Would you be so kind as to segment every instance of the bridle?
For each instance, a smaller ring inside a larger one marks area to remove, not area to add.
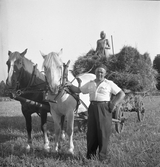
[[[47,79],[46,74],[45,77],[46,81],[48,90],[46,92],[47,94],[48,92],[49,91],[51,94],[56,95],[54,99],[55,100],[50,101],[56,103],[57,103],[57,100],[60,96],[61,95],[65,93],[65,91],[64,90],[66,81],[68,81],[68,69],[70,61],[70,60],[66,63],[68,64],[63,63],[63,67],[62,70],[63,68],[62,72],[63,71],[60,78],[60,85],[58,87],[58,93],[56,94],[54,94],[51,88]]]
[[[44,73],[45,77],[45,81],[47,85],[46,92],[48,92],[48,91],[52,94],[56,94],[52,91],[52,87],[51,87],[47,78],[46,72],[47,74],[48,69],[46,70],[45,68]],[[59,84],[60,83],[58,87],[58,92],[62,84],[63,76],[63,71],[62,73],[63,69],[62,68],[61,72],[61,76],[59,80]]]
[[[22,88],[20,87],[21,83],[20,85],[22,79],[24,78],[24,73],[25,71],[23,67],[22,66],[19,72],[19,76],[18,74],[16,81],[16,86],[12,89],[10,89],[11,94],[12,93],[17,93],[15,94],[19,96],[23,94],[36,92],[36,93],[40,91],[39,89],[39,91],[35,90],[37,91],[33,90],[28,90],[33,84],[35,80],[36,76],[35,73],[37,65],[37,64],[33,66],[33,68],[30,80],[28,82],[27,86]],[[42,82],[41,84],[34,85],[37,86],[43,84]],[[15,66],[15,65],[11,65],[13,66],[13,71]]]
[[[22,80],[24,71],[24,70],[23,66],[20,71],[20,73],[18,77],[17,77],[15,90],[21,89],[20,88],[20,81]]]

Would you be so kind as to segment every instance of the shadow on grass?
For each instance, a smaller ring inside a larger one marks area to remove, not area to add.
[[[12,139],[14,139],[18,137],[24,137],[24,134],[28,135],[27,134],[25,118],[22,116],[10,116],[12,117],[5,116],[1,116],[0,119],[0,143],[3,143]],[[41,120],[39,116],[32,115],[32,135],[34,135],[34,138],[39,138],[39,135],[36,133],[42,133],[41,128]],[[47,119],[47,129],[49,134],[53,135],[54,131],[54,124],[51,116],[48,116]],[[79,122],[75,121],[75,124],[74,133],[79,133],[80,127],[77,126],[81,125],[81,121],[79,125]],[[66,126],[65,129],[66,131]],[[83,129],[82,130],[83,132]]]
[[[26,136],[27,134],[25,118],[22,116],[7,117],[3,116],[4,117],[0,117],[0,143],[3,143],[9,140],[19,137],[23,137],[25,132]],[[39,116],[32,116],[32,134],[34,133],[41,132],[41,121]],[[53,122],[47,122],[47,127],[49,131],[53,132]],[[36,137],[35,134],[34,137]]]

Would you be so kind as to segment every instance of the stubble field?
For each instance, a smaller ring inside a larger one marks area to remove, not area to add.
[[[53,149],[54,141],[54,134],[52,119],[49,114],[48,117],[48,134],[50,142],[51,151],[48,153],[43,150],[43,142],[42,133],[40,130],[40,119],[37,115],[33,115],[33,129],[32,133],[33,141],[33,149],[28,153],[25,149],[27,138],[24,118],[22,115],[19,102],[14,101],[0,102],[0,167],[41,167],[50,167],[54,166],[65,167],[72,167],[88,166],[93,167],[98,166],[121,167],[160,167],[160,101],[160,97],[156,96],[152,96],[150,97],[145,97],[144,100],[145,110],[146,108],[144,120],[142,122],[138,122],[136,113],[125,113],[127,120],[125,123],[123,131],[119,134],[116,133],[113,122],[112,134],[110,144],[110,151],[111,161],[109,164],[106,162],[101,163],[96,158],[92,160],[87,160],[85,156],[86,156],[86,134],[83,132],[78,132],[77,127],[75,127],[74,140],[75,149],[75,153],[73,156],[67,153],[68,144],[67,140],[62,142],[62,147],[59,153],[55,153]]]

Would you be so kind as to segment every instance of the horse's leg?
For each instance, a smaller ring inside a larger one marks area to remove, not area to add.
[[[65,116],[63,116],[65,115],[61,116],[61,139],[64,140],[65,140],[65,133],[64,126],[65,120]]]
[[[60,125],[60,118],[57,117],[57,119],[56,121],[54,120],[55,125],[54,123],[55,133],[55,150],[57,153],[60,147],[60,134],[61,130]],[[58,120],[59,120],[59,121],[58,122]]]
[[[68,151],[72,154],[74,154],[74,150],[73,139],[74,123],[74,112],[70,112],[67,116],[67,132],[69,139],[69,150]]]
[[[41,129],[43,133],[44,141],[44,148],[48,153],[50,151],[49,140],[48,141],[47,130],[47,111],[45,110],[41,110]]]
[[[25,118],[26,122],[26,126],[28,137],[28,142],[26,148],[29,152],[30,151],[32,144],[31,132],[32,130],[32,120],[31,113],[29,113],[29,111],[25,109],[24,108],[22,105],[22,112]]]
[[[55,139],[55,150],[57,153],[60,146],[59,143],[60,145],[60,139],[61,125],[61,116],[57,115],[56,113],[52,108],[52,103],[50,106],[51,110],[51,114],[53,119],[54,125]]]

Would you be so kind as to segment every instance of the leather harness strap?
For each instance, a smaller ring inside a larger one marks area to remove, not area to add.
[[[33,68],[33,70],[31,78],[26,88],[26,89],[30,87],[31,85],[32,87],[32,83],[33,84],[36,77],[36,75],[37,63]]]
[[[57,95],[56,96],[53,101],[54,102],[56,102],[58,98],[62,96],[65,92],[73,96],[74,98],[77,102],[76,110],[75,111],[77,110],[79,105],[80,105],[80,102],[79,95],[72,92],[66,87],[65,88],[65,84],[68,80],[68,67],[70,62],[69,60],[67,64],[63,64],[64,67],[63,72],[62,85],[61,85]]]

